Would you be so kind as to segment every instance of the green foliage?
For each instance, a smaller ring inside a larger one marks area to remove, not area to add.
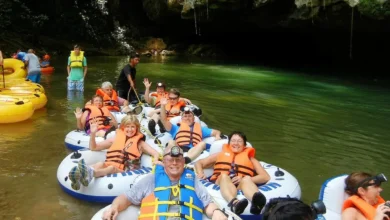
[[[385,19],[385,18],[390,16],[390,5],[389,1],[381,2],[380,2],[377,0],[360,0],[360,2],[357,7],[358,7],[359,12],[364,15],[370,17],[374,19]]]

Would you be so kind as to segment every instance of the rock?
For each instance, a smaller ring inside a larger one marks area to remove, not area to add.
[[[166,49],[167,46],[166,45],[164,41],[162,40],[164,39],[158,38],[150,38],[146,43],[146,49],[151,50],[155,50],[160,51]]]
[[[164,56],[171,56],[176,55],[176,52],[174,51],[166,50],[162,50],[160,54]]]

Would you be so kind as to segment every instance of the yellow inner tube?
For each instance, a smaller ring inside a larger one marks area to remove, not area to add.
[[[7,93],[9,91],[4,91],[0,92],[0,98],[13,98],[26,99],[31,101],[35,109],[35,110],[43,108],[46,104],[47,102],[47,98],[45,94],[44,93],[36,92],[24,91],[20,90],[22,91],[14,91]]]
[[[25,78],[27,74],[26,70],[24,68],[24,63],[21,61],[17,59],[9,58],[7,58],[3,60],[3,68],[6,69],[13,69],[13,73],[9,73],[9,71],[4,71],[4,74],[5,80],[12,79]],[[1,83],[3,79],[3,75],[1,71],[1,81]]]
[[[25,99],[0,97],[0,123],[13,123],[22,121],[26,120],[32,116],[34,112],[34,108],[33,103],[29,100]]]

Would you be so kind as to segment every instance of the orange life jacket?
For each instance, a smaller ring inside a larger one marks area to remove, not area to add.
[[[196,122],[195,122],[192,128],[187,124],[185,123],[181,123],[178,131],[175,137],[175,140],[178,146],[182,147],[184,146],[188,146],[192,144],[192,146],[196,146],[198,143],[202,141],[202,133],[201,124]]]
[[[255,170],[252,161],[249,159],[255,156],[255,149],[251,147],[245,147],[243,151],[239,153],[235,153],[231,151],[229,144],[224,144],[222,151],[218,154],[216,162],[214,166],[214,172],[210,179],[212,181],[217,180],[218,176],[224,173],[228,175],[231,173],[233,173],[238,176],[251,176],[251,177],[255,175]]]
[[[156,97],[155,106],[156,107],[160,106],[161,104],[160,102],[162,97],[166,97],[168,96],[168,92],[164,92],[164,93],[165,94],[161,95],[156,92],[154,92],[149,95],[155,97]]]
[[[378,196],[378,202],[377,204],[373,206],[368,203],[357,195],[354,195],[345,200],[343,205],[342,210],[343,211],[348,208],[353,207],[360,211],[368,220],[373,220],[376,214],[376,209],[380,204],[385,203],[385,201],[382,197]]]
[[[144,136],[143,134],[138,132],[132,137],[127,139],[127,137],[122,129],[117,129],[115,139],[112,145],[108,150],[106,156],[106,160],[105,165],[113,165],[120,169],[120,170],[124,170],[126,161],[129,160],[139,159],[141,155],[141,153],[138,146],[139,142]]]
[[[111,127],[109,124],[108,118],[110,115],[110,114],[109,110],[105,107],[99,108],[93,105],[88,105],[87,107],[82,110],[85,111],[89,111],[90,113],[87,117],[87,119],[85,125],[85,129],[89,135],[90,121],[96,118],[98,121],[98,130],[102,130],[103,129],[107,130]]]
[[[165,109],[167,113],[167,119],[170,120],[172,118],[180,115],[180,111],[181,107],[185,107],[186,106],[185,102],[181,101],[179,101],[176,105],[172,106],[169,102],[166,106],[165,104]],[[177,110],[176,113],[172,113],[171,114],[172,110]]]
[[[105,106],[111,111],[120,111],[119,105],[118,103],[118,99],[117,92],[114,90],[112,90],[112,95],[111,97],[106,94],[101,88],[97,89],[96,94],[102,97],[103,97],[103,101],[104,105]]]

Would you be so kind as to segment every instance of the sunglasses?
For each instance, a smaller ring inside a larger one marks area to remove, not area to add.
[[[179,97],[170,97],[167,99],[171,100],[175,100]]]
[[[379,187],[380,187],[382,182],[378,181],[379,180],[374,180],[374,182],[370,183],[363,184],[362,187],[374,186]]]

